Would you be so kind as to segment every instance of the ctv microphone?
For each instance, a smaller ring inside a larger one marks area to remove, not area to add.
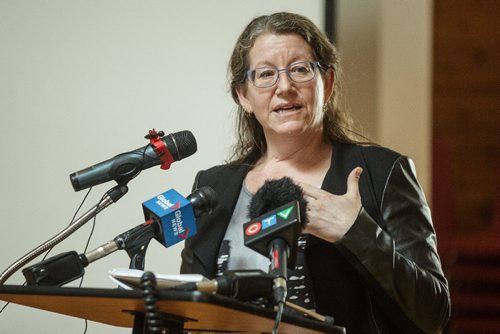
[[[306,202],[301,188],[294,183],[290,178],[285,177],[278,180],[266,181],[253,197],[249,206],[249,216],[251,221],[244,224],[244,241],[246,246],[269,258],[271,262],[269,273],[275,277],[275,290],[279,292],[275,298],[277,302],[284,302],[286,294],[287,267],[294,270],[297,250],[297,241],[302,224],[306,224]]]
[[[160,164],[162,169],[169,169],[171,163],[190,156],[196,152],[197,148],[197,143],[192,133],[186,130],[164,136],[163,130],[157,133],[153,128],[145,138],[150,140],[150,144],[132,151],[120,154],[112,158],[71,174],[70,179],[75,192],[112,180],[118,183],[126,183],[136,176],[143,170]]]
[[[248,208],[248,214],[251,221],[244,225],[244,237],[245,245],[251,248],[264,256],[268,256],[268,245],[271,240],[278,238],[283,239],[289,247],[290,253],[288,257],[287,265],[292,269],[295,263],[296,255],[296,242],[302,226],[307,224],[307,218],[305,214],[307,203],[304,198],[302,189],[287,177],[278,180],[266,181],[253,197]]]

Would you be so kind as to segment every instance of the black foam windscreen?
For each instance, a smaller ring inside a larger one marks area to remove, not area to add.
[[[293,182],[292,178],[284,177],[277,180],[266,180],[262,187],[254,195],[248,207],[248,215],[250,219],[254,219],[294,200],[299,201],[300,214],[302,225],[305,226],[308,221],[306,213],[307,205],[302,188]]]

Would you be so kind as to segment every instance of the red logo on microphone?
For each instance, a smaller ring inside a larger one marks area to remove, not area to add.
[[[261,223],[259,222],[255,222],[248,226],[245,230],[245,234],[249,236],[254,235],[260,231],[262,227]]]
[[[178,235],[180,239],[185,239],[187,236],[189,232],[189,228],[186,228],[186,229],[183,234],[180,234]]]

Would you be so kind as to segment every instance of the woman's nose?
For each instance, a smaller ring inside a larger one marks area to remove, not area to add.
[[[289,90],[292,86],[292,82],[288,75],[288,73],[284,70],[283,70],[278,73],[277,91],[285,91]]]

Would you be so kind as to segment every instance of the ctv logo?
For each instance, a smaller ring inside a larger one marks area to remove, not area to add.
[[[265,218],[260,222],[255,222],[251,224],[245,229],[245,233],[247,236],[251,236],[256,234],[260,232],[262,230],[264,230],[276,224],[277,220],[276,215],[272,215],[272,216]]]
[[[276,224],[277,222],[276,215],[273,215],[264,219],[262,219],[262,228],[263,230],[268,228]]]
[[[293,205],[268,217],[264,218],[259,222],[255,222],[246,227],[245,231],[245,235],[249,236],[253,236],[261,231],[269,228],[277,224],[278,224],[278,217],[286,221],[293,210],[294,206]]]
[[[288,208],[281,211],[277,213],[277,215],[286,220],[287,219],[289,215],[292,211],[294,207],[295,206],[292,206],[288,207]]]
[[[180,205],[180,204],[179,200],[178,202],[174,204],[162,194],[158,196],[157,195],[157,199],[156,204],[165,210],[169,209],[171,210],[175,210],[179,209]]]
[[[245,233],[247,236],[251,236],[256,234],[262,229],[262,225],[260,222],[256,222],[251,224],[245,229]]]

